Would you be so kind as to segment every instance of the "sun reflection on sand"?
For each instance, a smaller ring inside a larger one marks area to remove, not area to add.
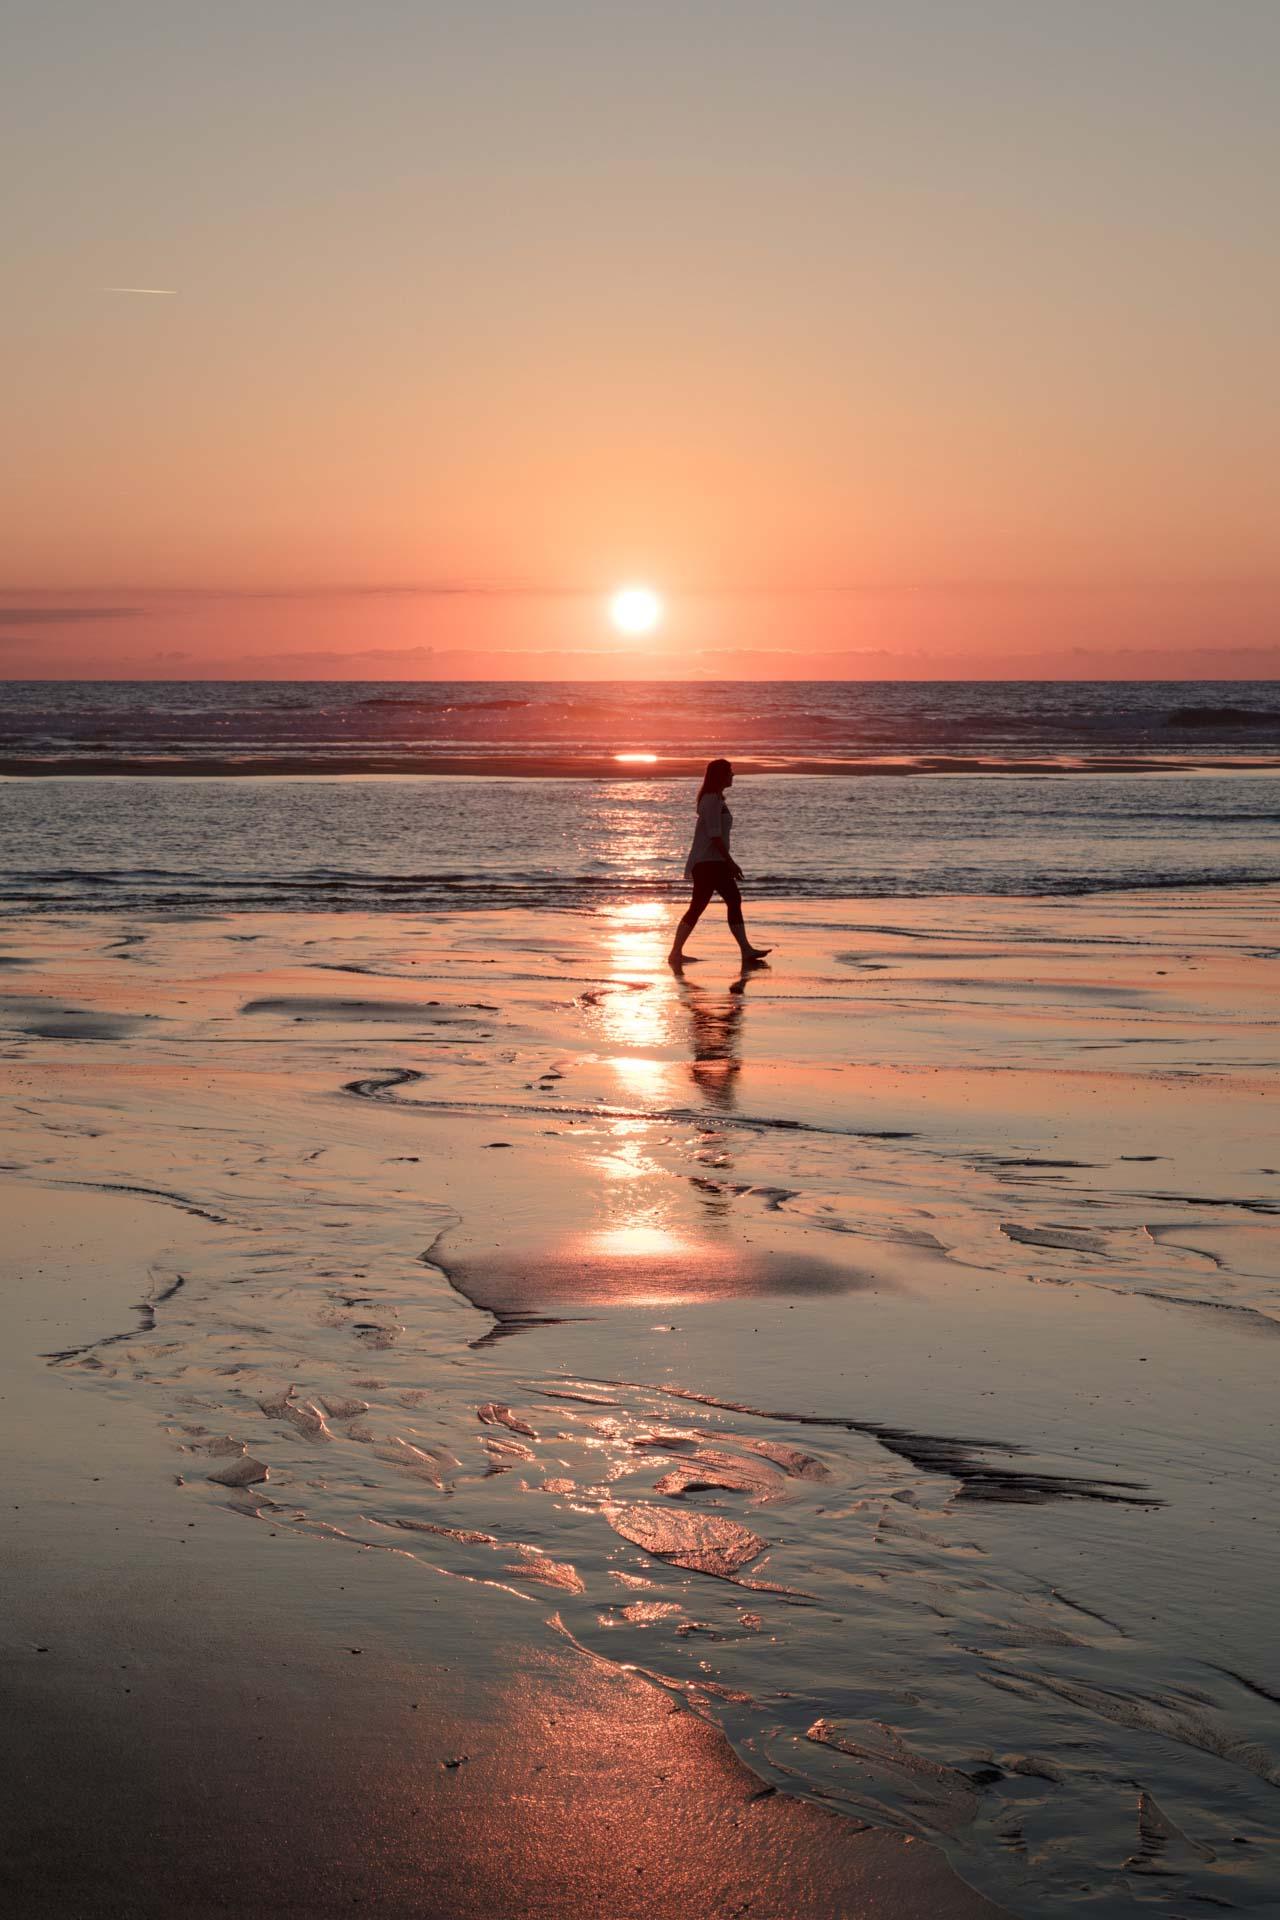
[[[701,1264],[707,1248],[654,1219],[652,1208],[646,1217],[621,1222],[584,1236],[580,1250],[590,1260],[603,1260],[612,1268],[619,1301],[636,1308],[667,1307],[692,1304],[705,1297],[701,1279]],[[634,1278],[627,1270],[635,1262]]]
[[[674,1104],[686,1098],[689,1081],[705,1106],[728,1112],[737,1104],[736,1082],[742,1070],[742,1032],[746,1000],[743,976],[726,988],[714,988],[684,974],[674,979],[665,965],[671,914],[666,902],[637,900],[609,908],[601,917],[605,961],[614,977],[614,988],[599,1002],[599,1020],[605,1038],[619,1051],[608,1061],[627,1097],[656,1106]],[[673,1054],[683,1061],[678,1069]]]
[[[605,1036],[612,1044],[630,1049],[652,1049],[668,1044],[671,1037],[671,982],[665,965],[670,909],[661,901],[633,901],[608,909],[603,926],[604,962],[621,989],[610,993],[599,1008]],[[615,1061],[619,1073],[630,1073],[630,1068],[661,1070],[659,1061]],[[639,1070],[631,1077],[638,1082],[646,1077]]]
[[[690,1253],[692,1249],[689,1243],[668,1229],[650,1224],[631,1223],[601,1230],[587,1237],[584,1246],[610,1257],[652,1258],[656,1256],[668,1258]]]
[[[649,1123],[635,1120],[615,1120],[608,1127],[609,1146],[591,1157],[590,1163],[609,1180],[664,1179],[663,1169],[649,1151]]]
[[[621,1055],[611,1062],[612,1069],[633,1096],[655,1102],[661,1102],[670,1098],[673,1091],[671,1083],[673,1071],[669,1063],[648,1058]]]

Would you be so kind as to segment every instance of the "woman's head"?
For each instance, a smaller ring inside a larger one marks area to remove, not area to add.
[[[699,799],[709,793],[722,793],[733,783],[733,770],[730,762],[723,758],[716,758],[708,764],[699,793]]]

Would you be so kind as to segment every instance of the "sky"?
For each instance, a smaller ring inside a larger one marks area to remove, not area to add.
[[[27,677],[1255,678],[1280,673],[1280,12],[1272,0],[224,0],[8,0],[1,27],[3,461],[0,465],[0,676]],[[638,579],[663,593],[667,618],[652,636],[620,637],[605,616],[610,591]]]

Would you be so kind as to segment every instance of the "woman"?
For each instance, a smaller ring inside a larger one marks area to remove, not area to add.
[[[677,970],[683,963],[685,943],[715,892],[726,901],[729,926],[741,950],[744,967],[760,963],[771,949],[754,948],[747,939],[739,885],[743,873],[731,856],[729,841],[733,819],[724,797],[734,778],[730,761],[720,758],[709,763],[697,800],[697,824],[684,875],[692,881],[692,899],[678,926],[667,963]]]

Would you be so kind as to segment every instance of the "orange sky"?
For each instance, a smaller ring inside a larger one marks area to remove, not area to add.
[[[32,594],[0,600],[0,650],[5,677],[424,679],[772,678],[1257,679],[1280,673],[1280,592],[1270,587],[1208,583],[1197,586],[1114,589],[949,585],[926,589],[871,589],[832,594],[678,595],[669,601],[664,629],[651,639],[624,641],[609,626],[605,596],[377,591]]]
[[[20,6],[13,97],[0,151],[18,206],[0,334],[14,406],[0,482],[0,673],[21,676],[583,677],[639,673],[803,677],[1263,677],[1280,669],[1280,348],[1277,344],[1280,10],[1127,0],[1111,9],[808,0],[634,7],[479,0],[465,11],[384,0],[364,11],[312,0],[220,12],[127,0],[118,8]],[[609,588],[650,579],[670,600],[667,625],[643,646],[619,641],[602,612]]]

